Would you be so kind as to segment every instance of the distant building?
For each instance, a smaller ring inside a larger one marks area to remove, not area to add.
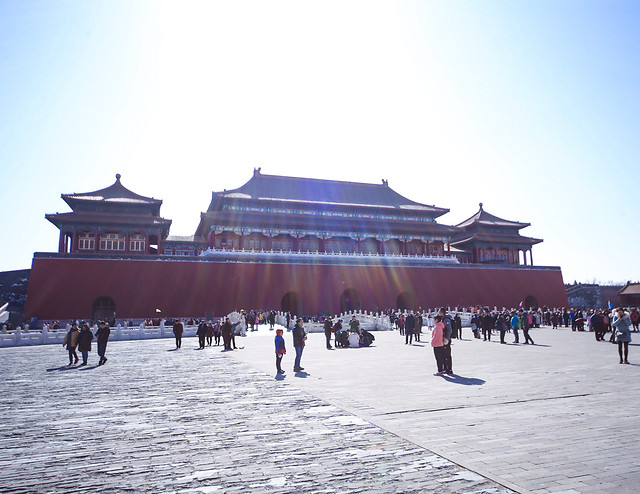
[[[619,292],[620,299],[621,301],[621,305],[628,307],[640,307],[640,283],[632,283],[629,281]]]
[[[171,221],[160,217],[161,200],[140,196],[123,187],[118,174],[114,184],[99,191],[61,196],[73,212],[45,215],[60,231],[59,252],[35,254],[27,304],[27,315],[42,318],[149,317],[161,310],[164,315],[223,315],[237,308],[269,308],[309,314],[357,309],[414,308],[445,305],[562,306],[567,303],[560,267],[533,267],[532,246],[542,240],[521,236],[519,230],[530,225],[499,218],[482,210],[455,227],[436,222],[448,209],[411,201],[391,189],[387,181],[372,184],[265,175],[257,168],[249,181],[239,188],[215,193],[193,236],[177,237],[168,235]]]

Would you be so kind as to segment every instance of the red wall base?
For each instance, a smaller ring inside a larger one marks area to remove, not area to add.
[[[217,262],[194,260],[142,260],[58,258],[51,256],[33,258],[25,315],[42,319],[90,319],[94,299],[107,295],[115,301],[117,318],[143,318],[156,317],[158,308],[165,317],[182,316],[204,317],[208,312],[220,317],[236,309],[281,309],[284,295],[293,291],[302,305],[302,314],[314,315],[325,311],[330,314],[339,313],[346,294],[364,310],[396,308],[401,294],[417,308],[482,305],[504,307],[517,307],[529,296],[535,297],[540,306],[562,307],[568,304],[560,269],[459,265],[447,267],[398,267]]]

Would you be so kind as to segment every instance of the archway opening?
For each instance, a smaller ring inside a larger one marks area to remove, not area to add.
[[[282,297],[281,302],[281,310],[284,312],[289,312],[293,315],[299,316],[303,315],[303,306],[302,299],[297,292],[288,292]]]
[[[525,298],[524,302],[524,306],[527,310],[532,308],[537,310],[539,307],[539,305],[536,297],[530,295]]]
[[[116,305],[114,300],[108,296],[102,296],[95,299],[92,305],[92,310],[91,312],[93,321],[98,321],[103,320],[108,322],[110,326],[115,325],[116,313]]]
[[[359,310],[361,310],[362,306],[362,301],[361,296],[357,290],[351,288],[344,291],[343,292],[340,297],[340,308],[341,312],[349,312]]]
[[[415,297],[412,293],[408,292],[403,292],[399,294],[396,301],[397,307],[400,310],[415,310]]]

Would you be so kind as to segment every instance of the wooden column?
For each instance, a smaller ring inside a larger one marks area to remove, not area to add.
[[[66,236],[63,230],[61,228],[60,232],[59,243],[59,253],[64,253],[66,252],[66,248],[65,247],[66,241],[65,243]]]
[[[99,244],[100,236],[97,230],[95,233],[94,231],[94,252],[98,252],[99,250]]]

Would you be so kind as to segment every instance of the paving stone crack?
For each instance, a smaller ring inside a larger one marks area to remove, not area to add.
[[[523,400],[515,400],[499,402],[474,405],[459,405],[450,407],[436,408],[424,408],[401,410],[376,414],[374,416],[378,417],[398,415],[410,413],[430,413],[471,408],[478,408],[498,406],[504,405],[519,404],[542,401],[547,401],[573,398],[591,396],[593,393],[585,393],[583,394],[576,394],[539,398],[534,398]]]

